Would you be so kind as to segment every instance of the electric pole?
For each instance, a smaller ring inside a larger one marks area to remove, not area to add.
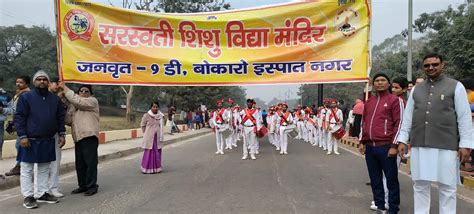
[[[407,46],[408,50],[407,73],[407,79],[410,83],[412,80],[412,22],[413,16],[412,18],[413,4],[413,0],[409,0],[408,11],[408,41]]]

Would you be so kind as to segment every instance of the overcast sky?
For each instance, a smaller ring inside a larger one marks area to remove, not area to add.
[[[45,25],[54,29],[55,24],[54,15],[54,0],[0,0],[0,26],[8,26],[22,24],[26,26],[37,25]],[[381,43],[384,39],[399,33],[408,26],[408,21],[408,0],[372,0],[373,15],[372,24],[372,45]],[[299,85],[271,85],[267,86],[246,86],[248,96],[261,98],[262,100],[269,101],[274,97],[286,97],[288,93],[291,98],[295,98]],[[415,20],[420,14],[432,12],[445,9],[450,5],[456,7],[465,2],[465,0],[413,0],[413,16]],[[232,8],[244,8],[260,6],[278,3],[290,2],[293,0],[226,0],[231,4]],[[119,6],[122,0],[109,0]],[[107,3],[108,0],[90,0],[93,2],[100,2]]]

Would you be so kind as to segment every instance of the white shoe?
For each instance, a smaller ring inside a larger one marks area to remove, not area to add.
[[[259,153],[259,151],[257,149],[255,154],[258,155]]]
[[[57,198],[61,198],[64,197],[64,194],[63,194],[57,190],[51,190],[50,193],[51,195]]]
[[[224,152],[222,151],[219,152],[221,153],[219,154],[224,155]]]
[[[215,154],[219,154],[220,152],[221,151],[216,151]]]
[[[323,151],[326,151],[328,149],[324,148],[323,147]]]
[[[253,160],[257,160],[256,159],[255,155],[251,155],[251,159]]]
[[[279,148],[277,146],[276,151],[279,151],[281,149]]]
[[[244,155],[242,158],[242,160],[245,160],[249,157],[245,155]]]
[[[280,151],[280,155],[283,155],[285,153],[281,152]]]
[[[285,151],[284,154],[287,155],[289,154]]]
[[[339,155],[341,154],[337,152],[333,152],[335,153],[334,154]]]
[[[331,153],[332,152],[327,152],[327,155],[330,155]]]
[[[370,206],[369,207],[371,210],[376,211],[377,210],[377,206],[376,206],[374,201],[372,201]]]

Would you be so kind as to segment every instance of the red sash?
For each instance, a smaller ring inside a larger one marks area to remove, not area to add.
[[[316,127],[316,123],[314,122],[312,118],[309,117],[307,120],[309,122],[315,127]]]
[[[244,117],[241,123],[243,126],[244,124],[247,120],[249,120],[254,124],[252,125],[256,126],[256,120],[253,116],[253,115],[256,111],[258,109],[244,109],[245,116]]]
[[[290,113],[288,112],[286,112],[281,118],[280,124],[281,123],[282,124],[286,124],[287,126],[288,122],[288,118]]]
[[[223,123],[223,120],[222,115],[225,111],[225,109],[221,109],[220,111],[216,112],[216,123],[218,122]]]

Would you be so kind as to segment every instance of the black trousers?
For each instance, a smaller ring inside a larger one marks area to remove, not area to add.
[[[98,144],[99,144],[97,136],[92,136],[82,139],[75,143],[75,164],[77,176],[78,183],[79,187],[87,189],[92,188],[97,188],[97,176],[98,154]]]

